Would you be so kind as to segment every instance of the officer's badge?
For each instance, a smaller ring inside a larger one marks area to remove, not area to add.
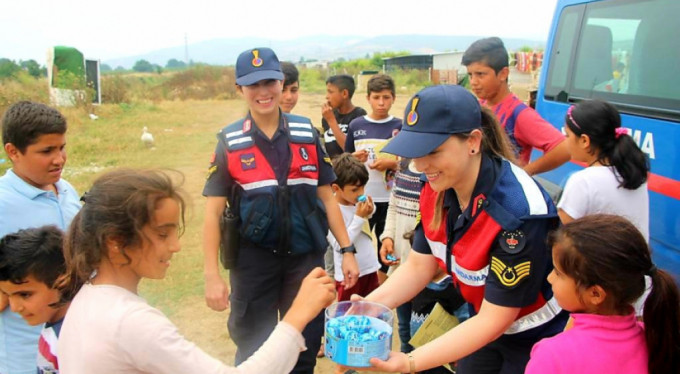
[[[490,268],[502,285],[509,288],[515,287],[522,279],[526,278],[530,275],[531,263],[530,261],[526,261],[513,266],[508,266],[495,256],[492,256]]]
[[[250,119],[246,119],[243,123],[243,127],[242,129],[243,133],[246,133],[250,131],[252,127],[252,122]]]
[[[302,146],[299,150],[300,156],[301,156],[303,160],[308,161],[309,159],[309,155],[305,148],[303,147]]]
[[[393,129],[392,133],[392,137],[394,137],[401,131],[398,129]]]
[[[499,244],[502,249],[507,252],[511,254],[515,254],[520,252],[524,247],[526,243],[526,238],[524,232],[520,230],[509,231],[505,230],[501,232],[499,239]]]
[[[206,180],[210,179],[210,178],[217,170],[217,165],[212,165],[208,170],[206,177]]]
[[[418,120],[419,117],[417,111],[416,113],[416,108],[418,104],[420,98],[416,97],[415,96],[412,100],[411,105],[411,109],[408,114],[407,116],[407,120],[406,121],[407,125],[412,126],[416,124]]]
[[[241,154],[240,158],[242,170],[248,170],[253,169],[256,167],[255,158],[253,153],[249,153],[245,154]]]
[[[216,154],[217,153],[213,152],[210,159],[210,164],[213,164],[215,162],[216,158]]]
[[[253,58],[251,62],[253,67],[259,67],[263,65],[263,61],[259,56],[259,50],[253,50],[252,53],[253,54]]]
[[[330,165],[332,165],[332,162],[330,157],[323,157],[323,161]]]
[[[483,207],[485,202],[485,198],[484,194],[481,194],[477,196],[473,199],[472,213],[473,218]]]

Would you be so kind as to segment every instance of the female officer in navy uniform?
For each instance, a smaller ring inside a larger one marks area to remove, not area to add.
[[[324,265],[324,253],[328,244],[326,238],[329,228],[341,245],[344,255],[342,264],[347,288],[352,288],[358,277],[358,268],[343,220],[330,186],[335,178],[330,162],[309,119],[280,112],[279,108],[283,76],[277,56],[269,47],[246,50],[238,56],[236,67],[236,85],[250,108],[247,116],[227,126],[218,133],[218,143],[210,165],[207,181],[203,193],[207,197],[204,235],[206,302],[212,309],[221,311],[231,304],[228,326],[231,337],[237,345],[236,364],[243,362],[259,348],[291,305],[303,278],[315,267]],[[231,295],[218,270],[218,249],[220,241],[220,221],[227,202],[238,217],[238,253],[235,265],[230,270]],[[300,357],[293,372],[312,374],[323,331],[323,319],[321,314],[302,331],[308,348]]]
[[[563,329],[567,315],[558,307],[546,278],[552,267],[550,250],[546,245],[546,236],[559,222],[554,205],[542,188],[519,167],[507,160],[512,154],[507,139],[491,114],[482,110],[474,96],[460,86],[434,86],[423,89],[410,100],[405,111],[405,125],[400,133],[385,147],[383,151],[414,159],[416,167],[427,179],[421,194],[421,221],[416,229],[413,248],[408,260],[385,283],[366,298],[393,308],[409,300],[426,285],[439,266],[452,275],[460,292],[471,306],[472,317],[440,337],[408,354],[393,352],[388,361],[372,360],[375,366],[383,371],[414,372],[456,361],[459,374],[500,373],[523,373],[533,344],[541,338],[554,335]]]

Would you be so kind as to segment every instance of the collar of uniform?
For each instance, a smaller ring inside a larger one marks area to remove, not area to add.
[[[249,133],[253,134],[254,132],[258,136],[266,140],[271,142],[275,140],[279,135],[285,134],[286,126],[286,121],[282,111],[279,108],[279,122],[278,127],[274,135],[270,140],[256,124],[255,120],[254,120],[249,112],[246,117],[245,121],[251,121],[251,128]]]
[[[481,194],[488,198],[490,192],[494,187],[500,168],[500,159],[492,158],[482,153],[482,159],[479,172],[476,183],[471,196],[472,201],[468,205],[466,211],[468,215],[471,210],[472,203],[474,202],[475,198]],[[456,192],[452,189],[448,189],[445,195],[443,204],[444,208],[449,208],[453,207],[459,210],[459,206]]]
[[[21,194],[32,200],[41,195],[47,194],[51,192],[51,191],[42,190],[28,183],[15,174],[11,168],[6,173],[6,177],[9,178],[10,183],[15,190]],[[61,179],[54,184],[60,194],[63,189],[63,187],[61,184]]]

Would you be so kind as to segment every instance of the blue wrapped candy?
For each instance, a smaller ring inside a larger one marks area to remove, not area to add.
[[[384,360],[388,359],[391,348],[393,315],[389,309],[381,305],[364,301],[354,302],[338,302],[327,309],[325,329],[326,338],[325,345],[325,354],[333,361],[343,365],[355,367],[370,367],[369,358],[377,357]]]
[[[363,202],[367,201],[367,196],[365,195],[360,195],[357,199],[358,202]]]
[[[393,261],[397,261],[397,258],[392,254],[387,254],[386,258],[388,259],[386,260]]]

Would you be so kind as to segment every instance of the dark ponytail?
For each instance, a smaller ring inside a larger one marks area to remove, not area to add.
[[[673,373],[680,373],[680,298],[677,287],[671,276],[653,265],[648,244],[637,228],[625,218],[613,215],[595,214],[577,219],[563,226],[549,236],[548,244],[556,250],[556,260],[563,272],[574,280],[577,286],[584,289],[597,284],[607,292],[606,303],[612,307],[617,314],[624,315],[630,313],[631,306],[645,291],[644,275],[649,275],[652,280],[652,290],[645,302],[643,316],[645,327],[645,335],[649,357],[648,366],[650,374]]]
[[[613,166],[618,174],[619,186],[631,190],[636,189],[646,182],[650,167],[647,157],[639,148],[630,135],[616,133],[621,126],[621,120],[620,115],[616,108],[607,102],[598,100],[588,100],[580,103],[570,109],[565,119],[566,124],[572,132],[578,136],[586,134],[590,139],[593,153],[596,153],[597,161],[604,165]]]
[[[652,282],[652,289],[644,305],[643,317],[646,339],[649,355],[649,374],[674,373],[680,372],[680,314],[677,310],[680,306],[680,298],[674,279],[666,272],[653,268],[649,271]]]
[[[481,120],[483,133],[482,142],[482,151],[490,155],[494,155],[506,159],[511,162],[516,164],[516,155],[506,132],[500,125],[492,111],[486,107],[482,107],[481,113],[482,121]]]

